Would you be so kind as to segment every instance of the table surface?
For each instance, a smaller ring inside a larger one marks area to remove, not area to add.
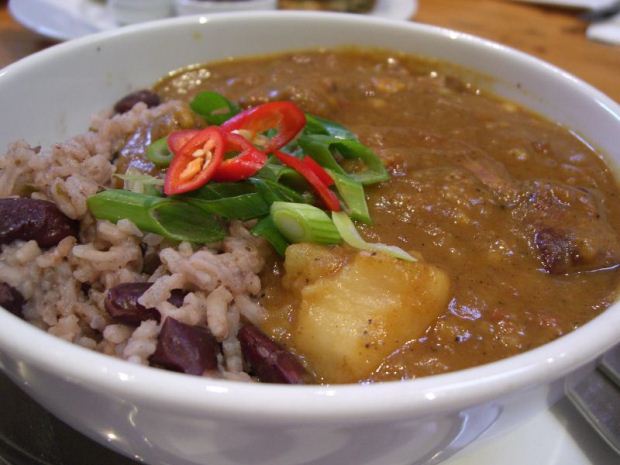
[[[538,6],[506,0],[419,0],[419,7],[415,19],[420,22],[442,26],[474,34],[500,42],[539,57],[567,70],[598,88],[620,103],[620,46],[607,45],[588,40],[585,36],[586,23],[578,17],[578,11],[567,9]],[[7,10],[7,0],[0,0],[0,68],[10,63],[53,44],[49,41],[28,30],[13,20]]]

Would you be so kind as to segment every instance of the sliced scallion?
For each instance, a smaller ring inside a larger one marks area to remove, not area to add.
[[[148,146],[146,150],[146,155],[149,160],[159,168],[163,168],[168,167],[173,157],[173,155],[169,149],[168,144],[167,137],[163,137],[155,141]]]
[[[372,224],[372,222],[368,209],[363,185],[348,176],[337,173],[331,170],[327,170],[334,181],[337,189],[345,204],[347,212],[351,218],[366,224]]]
[[[227,235],[227,230],[216,216],[204,212],[185,202],[172,201],[157,206],[150,211],[151,216],[158,222],[163,231],[162,235],[167,238],[197,243],[213,243],[223,240]]]
[[[332,136],[338,139],[352,139],[357,140],[357,135],[338,123],[313,115],[306,113],[306,126],[304,130],[304,134],[313,135],[311,134],[327,135]]]
[[[298,140],[299,145],[301,146],[305,153],[309,155],[323,167],[331,170],[337,173],[346,174],[344,170],[336,160],[333,155],[330,149],[332,143],[338,141],[330,136],[316,135],[302,135]]]
[[[207,123],[214,125],[220,125],[237,114],[241,110],[238,106],[217,92],[205,91],[195,96],[190,104],[190,108],[196,113],[203,117]]]
[[[132,192],[160,196],[161,190],[157,188],[164,185],[164,180],[144,173],[134,168],[128,168],[124,174],[114,174],[114,177],[122,180],[124,189]]]
[[[251,193],[211,200],[206,200],[194,197],[183,197],[183,200],[205,212],[215,214],[225,218],[245,220],[260,217],[269,213],[269,205],[259,193]]]
[[[271,180],[286,185],[295,189],[305,189],[309,187],[303,176],[291,168],[284,166],[279,162],[271,158],[255,176],[259,178]]]
[[[388,180],[389,176],[380,158],[368,147],[357,140],[351,139],[342,140],[332,136],[320,135],[303,135],[298,140],[299,145],[304,149],[305,153],[311,156],[322,166],[341,174],[346,174],[365,185],[372,184]],[[360,159],[366,166],[366,170],[360,172],[350,173],[346,173],[334,157],[335,153],[347,159]]]
[[[294,190],[277,182],[267,179],[262,179],[257,177],[253,177],[248,180],[255,186],[257,191],[268,204],[278,201],[302,203],[306,203],[303,196]]]
[[[255,188],[250,182],[225,182],[221,183],[209,182],[202,187],[183,196],[184,197],[188,196],[208,200],[214,200],[257,192]]]
[[[323,244],[336,244],[341,242],[340,236],[334,225],[327,214],[322,210],[314,206],[302,203],[274,202],[271,206],[271,216],[275,225],[282,235],[288,240],[293,243],[305,242]]]
[[[116,222],[122,219],[129,219],[141,230],[155,233],[173,240],[201,243],[210,243],[222,240],[226,235],[226,230],[216,217],[206,213],[188,203],[165,198],[136,193],[124,190],[106,190],[89,197],[87,203],[89,209],[95,218]]]
[[[332,221],[343,240],[352,247],[362,250],[377,252],[381,252],[402,260],[413,262],[418,260],[397,246],[392,246],[380,243],[368,243],[360,236],[354,224],[347,214],[343,212],[332,212]]]
[[[276,227],[271,216],[267,216],[262,219],[251,229],[251,233],[257,236],[263,237],[265,239],[270,243],[279,255],[283,256],[289,244],[288,242]]]

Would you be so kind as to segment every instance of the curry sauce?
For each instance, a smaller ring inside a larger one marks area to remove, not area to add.
[[[382,158],[391,173],[391,180],[366,189],[373,224],[359,227],[366,240],[396,245],[421,255],[426,262],[445,272],[449,279],[449,298],[438,316],[419,337],[406,341],[380,362],[368,380],[392,380],[446,372],[490,362],[537,347],[578,327],[599,314],[615,300],[619,277],[620,249],[617,232],[620,224],[619,188],[610,170],[595,151],[567,129],[487,92],[472,73],[443,63],[377,50],[340,49],[289,53],[275,56],[231,60],[184,69],[163,79],[155,89],[165,99],[189,100],[201,90],[217,91],[245,107],[275,100],[292,100],[304,110],[338,122],[351,129]],[[270,313],[262,328],[276,340],[294,349],[297,297],[282,286],[283,264],[276,258],[264,274],[262,303]]]

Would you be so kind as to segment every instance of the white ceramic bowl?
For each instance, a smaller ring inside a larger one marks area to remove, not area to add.
[[[389,464],[436,463],[489,430],[501,431],[558,399],[568,375],[586,366],[620,339],[620,305],[616,304],[582,328],[538,349],[502,361],[458,372],[415,380],[371,385],[311,386],[258,385],[205,379],[133,365],[58,340],[6,312],[0,312],[0,366],[35,399],[80,431],[118,451],[154,464],[247,464],[262,465],[327,464]],[[611,165],[620,162],[620,106],[569,74],[522,53],[465,34],[421,25],[348,15],[277,12],[180,18],[116,30],[62,44],[27,58],[0,71],[0,108],[7,109],[0,117],[0,148],[16,138],[25,138],[33,144],[48,144],[87,129],[90,114],[108,106],[127,91],[148,85],[173,68],[235,55],[248,55],[300,48],[347,44],[385,47],[451,61],[495,77],[490,86],[497,92],[570,127],[608,155]]]

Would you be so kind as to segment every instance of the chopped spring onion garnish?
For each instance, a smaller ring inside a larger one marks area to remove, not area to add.
[[[296,191],[285,186],[277,182],[266,179],[262,179],[257,177],[253,177],[248,179],[255,187],[258,192],[268,204],[272,204],[273,202],[278,201],[301,203],[307,203],[305,198]]]
[[[206,243],[222,240],[226,232],[220,218],[244,220],[262,218],[252,230],[255,235],[265,237],[281,255],[289,242],[309,242],[323,244],[338,244],[344,240],[354,247],[366,250],[379,250],[406,260],[416,260],[398,247],[366,243],[359,235],[350,218],[370,225],[371,221],[364,191],[364,185],[381,182],[389,178],[381,159],[352,132],[340,124],[312,115],[306,114],[292,102],[270,102],[241,112],[237,105],[216,92],[202,92],[193,99],[190,105],[193,111],[202,116],[210,126],[205,128],[173,131],[168,136],[155,141],[147,147],[146,157],[159,168],[167,168],[163,184],[164,198],[161,190],[162,180],[132,169],[117,177],[123,180],[125,190],[108,190],[90,197],[87,204],[96,218],[117,221],[123,218],[131,219],[140,229],[157,233],[169,239]],[[310,205],[320,200],[329,210],[336,212],[344,208],[346,213],[334,213],[332,221],[325,211]],[[359,160],[351,172],[347,172],[340,164],[345,159]]]
[[[225,183],[210,182],[204,186],[187,194],[189,196],[206,200],[213,200],[242,195],[255,192],[256,190],[252,184],[248,182],[223,182]]]
[[[307,242],[321,244],[336,244],[341,242],[340,236],[334,225],[327,214],[322,210],[314,206],[302,203],[274,202],[271,206],[271,216],[275,225],[282,235],[292,243]]]
[[[339,139],[335,137],[323,135],[303,135],[298,139],[298,143],[307,154],[311,156],[322,166],[340,174],[346,174],[365,185],[369,185],[388,180],[389,176],[380,158],[368,147],[357,140],[351,139]],[[346,159],[360,159],[367,166],[364,171],[352,173],[346,173],[337,161],[334,154]]]
[[[332,211],[341,211],[341,206],[338,198],[332,190],[325,184],[321,180],[314,170],[317,167],[322,170],[325,177],[330,177],[317,163],[313,166],[307,164],[302,160],[298,158],[280,151],[277,151],[273,153],[282,163],[294,169],[304,177],[312,187],[315,192],[327,208]]]
[[[130,192],[125,190],[107,190],[89,197],[87,203],[89,209],[95,218],[116,222],[122,219],[129,219],[141,230],[155,233],[172,240],[200,243],[210,243],[222,240],[226,235],[226,231],[220,222],[212,215],[204,212],[188,203],[171,199]]]
[[[270,157],[270,159],[256,175],[257,177],[274,181],[297,190],[303,190],[308,188],[309,186],[306,180],[296,171],[288,167],[283,165],[274,157]]]
[[[366,201],[363,185],[347,176],[327,170],[334,180],[337,189],[346,206],[346,210],[350,217],[365,224],[372,224]]]
[[[164,137],[155,141],[148,146],[146,150],[146,155],[149,160],[159,168],[163,168],[168,167],[173,157],[173,155],[168,146],[168,137]]]
[[[262,237],[270,243],[279,255],[283,256],[289,244],[288,242],[276,227],[271,216],[267,216],[262,219],[252,228],[251,232],[253,235]]]
[[[120,179],[124,182],[123,187],[126,190],[136,193],[140,193],[152,195],[160,195],[161,191],[157,187],[163,186],[164,180],[146,174],[136,169],[128,168],[124,174],[114,174],[114,177]]]
[[[352,247],[362,250],[377,252],[381,252],[402,260],[413,262],[418,260],[397,246],[392,246],[380,243],[367,243],[359,234],[353,223],[346,213],[342,212],[332,212],[332,221],[344,241]]]
[[[211,200],[207,200],[190,196],[184,196],[183,199],[198,208],[208,213],[216,214],[224,218],[246,220],[258,217],[263,216],[269,213],[269,204],[264,200],[262,195],[258,193],[251,193]]]
[[[304,130],[304,134],[312,135],[311,134],[327,135],[332,136],[338,139],[350,139],[357,140],[357,136],[352,132],[343,126],[335,122],[306,113],[306,126]]]
[[[240,108],[220,94],[215,92],[205,91],[196,95],[190,104],[191,109],[196,113],[203,117],[208,124],[220,125],[240,112]]]

